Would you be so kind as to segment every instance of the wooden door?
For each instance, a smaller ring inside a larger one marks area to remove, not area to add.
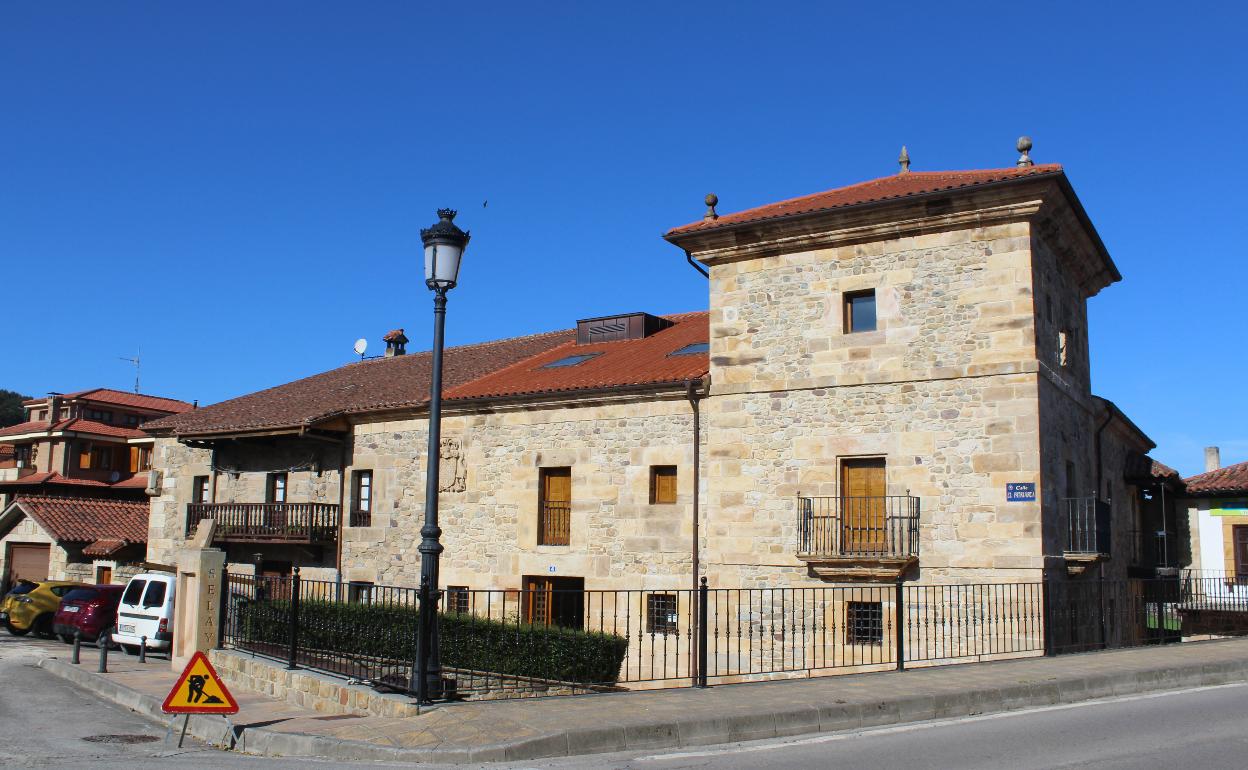
[[[538,540],[538,545],[569,545],[570,539],[571,477],[569,468],[546,468],[541,470],[541,493]]]
[[[112,567],[108,566],[99,566],[96,570],[96,583],[103,585],[111,584],[112,580]]]
[[[886,526],[886,507],[885,460],[881,458],[843,460],[841,485],[842,549],[848,553],[876,553],[884,551],[887,547]]]
[[[526,621],[530,623],[581,629],[584,623],[584,579],[577,577],[560,577],[524,576],[523,609]]]

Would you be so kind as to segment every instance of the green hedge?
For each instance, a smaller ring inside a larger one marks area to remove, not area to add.
[[[616,682],[629,642],[621,636],[536,624],[510,623],[474,615],[440,614],[441,663],[447,667],[586,684],[610,684]],[[390,607],[374,604],[305,600],[300,603],[299,647],[312,650],[406,662],[414,660],[419,615],[415,607]],[[290,602],[285,600],[253,601],[238,607],[242,638],[252,642],[286,645],[289,641]]]

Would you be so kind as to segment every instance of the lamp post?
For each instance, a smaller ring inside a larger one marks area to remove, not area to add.
[[[442,679],[440,663],[437,606],[440,554],[444,549],[440,542],[441,529],[438,524],[438,499],[440,444],[440,422],[445,315],[447,292],[456,285],[461,259],[471,236],[453,223],[456,211],[449,209],[439,209],[439,221],[431,227],[421,230],[424,253],[426,286],[434,292],[434,330],[428,423],[427,475],[422,539],[418,549],[421,555],[420,627],[417,643],[417,669],[413,677],[419,701],[426,702],[441,695]]]

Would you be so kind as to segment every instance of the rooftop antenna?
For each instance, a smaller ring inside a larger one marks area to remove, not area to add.
[[[367,349],[367,340],[364,338],[359,338],[354,344],[354,350],[356,354],[360,356],[360,360],[363,361],[365,357],[365,353]]]
[[[140,363],[141,347],[136,347],[136,354],[133,358],[129,357],[119,357],[119,359],[130,363],[135,366],[135,380],[134,391],[137,395],[140,391]]]

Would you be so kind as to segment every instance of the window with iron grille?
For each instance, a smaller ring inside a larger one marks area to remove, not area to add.
[[[464,586],[447,586],[447,602],[446,611],[451,613],[460,614],[469,614],[471,609],[470,595],[468,587]]]
[[[847,603],[846,622],[847,644],[864,644],[881,645],[883,640],[883,611],[881,602],[862,602],[852,601]]]
[[[370,582],[356,581],[350,581],[348,588],[348,601],[352,603],[370,603],[372,591],[374,584]]]
[[[678,619],[677,596],[673,594],[661,594],[657,593],[647,595],[647,632],[653,634],[676,634],[678,629]]]

